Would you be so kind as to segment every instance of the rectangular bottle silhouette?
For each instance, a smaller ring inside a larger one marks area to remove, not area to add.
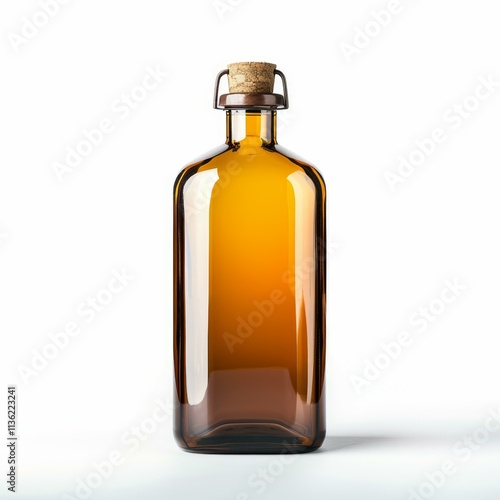
[[[232,109],[230,93],[226,105],[227,143],[181,171],[174,186],[174,302],[175,435],[178,445],[189,451],[211,453],[271,453],[312,451],[322,445],[325,434],[324,379],[325,357],[325,184],[317,170],[276,143],[276,114],[280,101],[269,109],[256,109],[254,102],[244,104],[244,108]],[[255,99],[255,93],[240,93],[246,99]],[[262,93],[258,97],[277,94]]]

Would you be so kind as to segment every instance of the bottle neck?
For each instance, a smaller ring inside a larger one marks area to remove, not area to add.
[[[242,143],[257,146],[272,146],[276,144],[276,127],[277,115],[275,110],[228,110],[226,113],[226,134],[227,138],[226,143],[237,146]]]

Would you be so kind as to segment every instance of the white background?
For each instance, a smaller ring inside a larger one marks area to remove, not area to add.
[[[480,431],[490,412],[500,409],[498,304],[500,298],[499,177],[500,86],[478,100],[473,97],[482,79],[500,83],[498,3],[493,0],[402,0],[389,20],[371,13],[397,5],[383,0],[296,1],[260,0],[213,0],[70,0],[46,23],[20,42],[24,25],[42,12],[38,1],[2,2],[0,9],[0,228],[1,436],[6,435],[6,385],[18,384],[19,476],[16,497],[0,484],[1,498],[44,499],[76,498],[76,483],[93,475],[92,499],[207,499],[407,499],[448,459],[457,467],[440,488],[422,488],[422,498],[494,500],[500,498],[499,449],[496,433]],[[170,416],[153,421],[158,401],[168,404],[172,390],[171,197],[174,178],[183,165],[225,140],[225,114],[211,109],[214,77],[227,63],[248,60],[273,61],[288,77],[291,107],[280,121],[279,142],[319,167],[328,185],[329,260],[327,393],[328,437],[321,452],[296,457],[286,466],[273,456],[200,456],[181,452],[172,441]],[[113,128],[81,163],[58,179],[53,167],[105,118]],[[430,138],[437,127],[446,138],[391,191],[386,176],[417,148],[415,141]],[[134,278],[88,324],[76,309],[105,289],[114,272],[123,271]],[[19,366],[32,367],[33,357],[72,321],[82,328],[46,366],[27,377],[20,376]],[[385,362],[381,345],[395,340],[404,330],[414,340],[357,392],[352,377],[363,377],[368,361]],[[124,459],[100,485],[92,463],[105,461],[115,451]],[[422,333],[409,319],[431,303],[438,312]],[[451,304],[438,302],[447,278],[465,288]],[[151,91],[135,90],[151,68],[167,73]],[[475,435],[471,453],[452,451],[464,435]],[[142,100],[127,110],[116,102],[132,92]],[[144,442],[132,445],[131,432],[142,425]],[[269,472],[258,488],[252,481],[260,471]],[[458,120],[456,104],[470,109]],[[0,469],[7,471],[5,445]],[[347,58],[347,43],[358,46]]]

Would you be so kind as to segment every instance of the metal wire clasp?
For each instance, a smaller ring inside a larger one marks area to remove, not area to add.
[[[224,110],[231,109],[240,109],[244,108],[249,109],[253,108],[258,109],[288,109],[289,104],[287,84],[285,75],[279,70],[275,69],[273,73],[281,78],[283,90],[283,95],[279,94],[226,94],[220,97],[225,97],[226,104],[221,106],[220,103],[219,91],[220,81],[223,76],[228,74],[230,70],[226,69],[219,72],[216,78],[214,92],[213,105],[214,109]],[[229,96],[234,96],[234,100],[229,98]],[[230,100],[232,100],[236,103],[231,104]]]

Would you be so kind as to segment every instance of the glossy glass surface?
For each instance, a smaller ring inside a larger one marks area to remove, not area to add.
[[[227,113],[228,131],[226,144],[203,159],[185,168],[178,176],[174,190],[174,338],[176,419],[174,432],[179,445],[189,451],[231,453],[278,453],[286,450],[296,452],[310,451],[320,446],[325,436],[324,398],[325,323],[325,187],[319,172],[277,145],[275,137],[276,112],[231,111]]]

